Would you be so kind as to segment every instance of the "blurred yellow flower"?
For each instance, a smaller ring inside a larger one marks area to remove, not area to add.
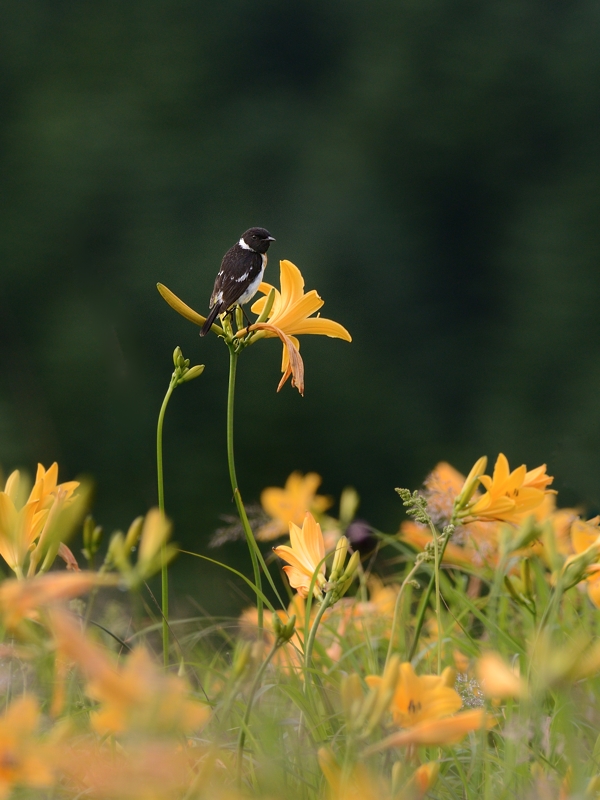
[[[370,774],[362,764],[355,764],[350,769],[342,770],[330,748],[319,748],[318,755],[319,764],[328,784],[327,800],[384,800],[391,797],[391,792],[385,788],[375,775]]]
[[[24,619],[39,619],[39,609],[45,609],[59,602],[69,600],[84,594],[94,587],[113,585],[117,583],[117,576],[93,572],[61,572],[57,571],[23,580],[11,579],[3,581],[0,585],[0,615],[4,626],[13,631],[17,628]]]
[[[191,698],[185,681],[176,675],[166,674],[153,660],[145,648],[140,645],[128,656],[124,664],[115,665],[108,653],[84,634],[72,618],[60,611],[51,611],[50,616],[50,627],[54,635],[59,655],[75,662],[87,679],[86,693],[101,704],[91,715],[92,726],[101,734],[118,734],[127,732],[171,734],[179,735],[191,733],[204,725],[210,716],[208,707]]]
[[[37,500],[39,504],[40,509],[51,507],[55,498],[60,496],[66,502],[70,501],[74,492],[80,485],[78,481],[71,481],[58,484],[58,465],[56,461],[47,470],[40,464],[38,464],[35,482],[30,494],[29,501]]]
[[[487,652],[478,659],[476,670],[477,680],[485,697],[498,699],[527,697],[527,686],[517,671],[509,667],[497,653]]]
[[[501,452],[497,459],[492,477],[481,475],[479,480],[486,490],[484,494],[459,512],[459,516],[483,520],[497,520],[516,523],[520,522],[525,514],[531,512],[543,503],[545,496],[549,492],[547,488],[554,479],[546,474],[546,464],[528,472],[526,466],[522,465],[511,472],[506,457]]]
[[[274,553],[290,565],[283,567],[291,586],[303,597],[307,597],[314,576],[316,575],[313,591],[315,597],[321,598],[322,594],[321,589],[325,582],[325,551],[323,537],[320,526],[308,511],[305,515],[301,530],[295,523],[290,523],[290,546],[282,545],[274,548]]]
[[[29,495],[18,470],[13,471],[7,480],[3,491],[0,492],[0,555],[18,576],[22,577],[24,564],[28,553],[34,549],[35,543],[42,533],[46,522],[51,523],[53,516],[53,508],[57,511],[70,503],[75,490],[80,484],[75,481],[58,484],[58,466],[56,462],[47,470],[38,463],[36,479]]]
[[[492,716],[486,713],[484,709],[480,708],[466,711],[439,719],[424,720],[410,728],[394,733],[364,751],[363,755],[367,756],[382,750],[413,745],[418,746],[437,746],[453,744],[459,741],[468,733],[483,728],[489,728],[496,724]]]
[[[588,550],[593,553],[593,547],[598,544],[600,535],[600,516],[597,516],[587,521],[584,521],[578,518],[572,522],[570,530],[570,537],[571,543],[575,556],[569,557],[572,559]],[[600,608],[600,563],[591,563],[586,570],[587,574],[586,583],[588,595],[596,607]],[[597,556],[594,561],[598,561]]]
[[[289,532],[289,524],[302,525],[305,515],[309,511],[314,514],[321,514],[331,506],[333,501],[329,497],[317,495],[316,491],[322,480],[318,474],[311,472],[303,476],[300,472],[295,471],[288,477],[284,488],[270,487],[264,489],[261,495],[261,503],[264,510],[273,519],[258,530],[256,538],[261,541],[268,541]]]
[[[462,701],[459,695],[452,687],[454,680],[454,671],[450,668],[446,668],[440,676],[433,675],[417,676],[411,664],[407,662],[400,664],[400,672],[398,681],[391,705],[394,724],[404,728],[413,726],[425,720],[438,719],[450,715],[462,707]],[[384,680],[379,676],[371,675],[366,678],[367,685],[372,688],[376,687]]]
[[[24,695],[12,703],[0,719],[0,798],[4,798],[11,794],[13,788],[17,786],[36,788],[50,787],[54,779],[52,766],[54,759],[51,749],[39,741],[36,737],[40,716],[37,700],[32,695]]]
[[[353,340],[348,331],[339,323],[317,316],[311,316],[323,306],[324,302],[314,289],[304,294],[304,280],[300,271],[293,263],[287,260],[280,260],[280,276],[281,292],[266,282],[259,284],[258,291],[262,292],[265,296],[257,300],[251,307],[253,313],[260,315],[265,307],[269,293],[274,290],[274,302],[268,317],[268,325],[281,331],[291,339],[297,350],[299,350],[297,335],[306,334],[324,335],[349,341]],[[292,373],[289,357],[289,348],[283,346],[282,369],[283,376],[280,387]],[[265,336],[270,337],[278,335],[276,332],[265,329]]]

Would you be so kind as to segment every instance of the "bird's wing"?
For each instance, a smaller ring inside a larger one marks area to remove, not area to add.
[[[236,244],[224,256],[219,273],[217,275],[210,301],[211,308],[218,304],[223,312],[235,304],[249,284],[261,271],[263,262],[261,254],[242,249]]]

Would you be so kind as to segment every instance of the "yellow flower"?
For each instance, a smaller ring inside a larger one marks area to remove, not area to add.
[[[14,786],[25,786],[39,788],[50,786],[53,781],[53,772],[51,766],[53,759],[52,752],[34,737],[38,727],[40,714],[37,702],[32,696],[25,695],[12,703],[0,719],[0,798],[7,797]]]
[[[66,600],[69,600],[87,592],[94,587],[115,585],[117,581],[116,576],[92,572],[61,572],[57,571],[23,580],[12,579],[3,581],[0,586],[0,614],[4,625],[12,631],[16,629],[24,619],[38,619],[39,610]]]
[[[479,730],[483,727],[490,728],[495,724],[494,718],[487,714],[484,709],[473,709],[439,719],[424,720],[411,728],[393,733],[378,743],[366,749],[363,753],[365,757],[382,750],[413,745],[420,746],[437,746],[457,743],[469,732]]]
[[[79,487],[79,482],[75,481],[71,481],[58,484],[58,465],[55,461],[47,471],[41,464],[38,464],[35,482],[29,497],[29,501],[37,500],[39,504],[39,509],[51,508],[55,498],[61,496],[65,502],[70,501],[75,490]]]
[[[476,672],[478,681],[481,686],[483,693],[486,697],[502,699],[507,698],[517,698],[527,696],[527,686],[517,671],[509,667],[497,653],[487,652],[478,659]]]
[[[268,487],[261,493],[261,503],[266,513],[271,517],[272,521],[262,526],[257,533],[257,540],[268,541],[288,532],[290,523],[301,525],[307,511],[317,514],[321,514],[332,505],[331,499],[325,496],[317,495],[316,491],[321,482],[321,477],[315,473],[308,473],[304,476],[299,472],[294,472],[288,477],[284,488],[274,487]]]
[[[391,792],[384,787],[377,777],[369,773],[362,764],[356,764],[347,770],[342,770],[331,749],[323,747],[318,750],[318,760],[322,771],[326,778],[329,790],[326,797],[330,800],[384,800],[391,797]]]
[[[460,696],[451,686],[454,681],[454,673],[450,668],[446,668],[440,676],[431,675],[417,676],[411,664],[407,662],[400,664],[400,674],[392,702],[392,711],[394,724],[403,727],[411,727],[425,720],[438,719],[449,715],[461,708],[462,703]],[[370,675],[366,679],[367,684],[373,688],[379,685],[383,679],[379,676]]]
[[[517,523],[521,521],[524,515],[532,511],[542,504],[547,493],[552,490],[547,489],[554,479],[546,474],[546,464],[528,472],[526,466],[522,465],[511,472],[506,457],[500,452],[495,465],[493,476],[481,475],[478,479],[487,491],[473,503],[466,506],[460,515],[475,519],[494,520]]]
[[[318,316],[312,317],[325,303],[314,289],[304,294],[304,280],[300,271],[291,261],[280,260],[280,275],[281,293],[265,281],[257,289],[265,295],[254,303],[250,309],[259,316],[265,307],[268,296],[273,289],[275,296],[273,305],[268,318],[268,325],[282,332],[291,339],[296,349],[299,350],[298,334],[312,334],[323,335],[348,341],[352,340],[348,331],[339,323]],[[283,346],[282,369],[283,376],[280,387],[292,373],[289,357],[289,347]],[[269,337],[278,335],[275,331],[265,330],[265,336]]]
[[[575,555],[567,559],[565,566],[587,551],[591,552],[594,561],[598,562],[598,556],[594,556],[594,548],[600,543],[600,515],[586,521],[577,518],[572,522],[570,530],[570,538]],[[596,607],[600,608],[600,563],[591,563],[586,568],[587,575],[586,580],[588,595]]]
[[[311,514],[307,511],[301,530],[295,523],[290,523],[290,542],[291,546],[283,545],[274,548],[274,553],[291,565],[282,567],[286,573],[291,586],[296,589],[303,598],[307,597],[313,578],[316,574],[313,592],[316,598],[321,598],[321,589],[325,582],[325,550],[323,537],[320,526]]]
[[[127,732],[188,734],[203,726],[211,715],[206,706],[190,698],[188,688],[184,680],[178,676],[164,673],[142,646],[137,647],[127,658],[123,665],[115,665],[108,653],[85,636],[71,618],[63,612],[53,611],[49,614],[51,630],[54,634],[59,655],[69,658],[77,664],[87,679],[86,693],[101,704],[91,717],[92,726],[101,734],[117,734]]]
[[[79,483],[75,481],[58,484],[58,466],[56,462],[47,470],[39,463],[34,485],[27,497],[19,471],[15,470],[7,479],[4,490],[0,494],[0,555],[17,575],[21,576],[27,554],[34,549],[35,543],[42,533],[46,522],[51,523],[54,513],[53,508],[57,511],[72,502],[72,496]]]

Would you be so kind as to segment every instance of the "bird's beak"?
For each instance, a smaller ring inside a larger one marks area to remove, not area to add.
[[[271,241],[276,241],[276,239],[274,237],[270,236],[266,238],[268,239],[266,240]]]

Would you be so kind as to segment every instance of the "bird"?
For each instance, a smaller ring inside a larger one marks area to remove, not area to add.
[[[225,254],[222,260],[220,269],[216,277],[210,301],[210,312],[200,331],[200,336],[204,336],[210,329],[217,316],[230,311],[236,306],[245,304],[255,295],[262,280],[267,263],[267,251],[274,238],[265,228],[253,227],[243,233],[239,240]]]

